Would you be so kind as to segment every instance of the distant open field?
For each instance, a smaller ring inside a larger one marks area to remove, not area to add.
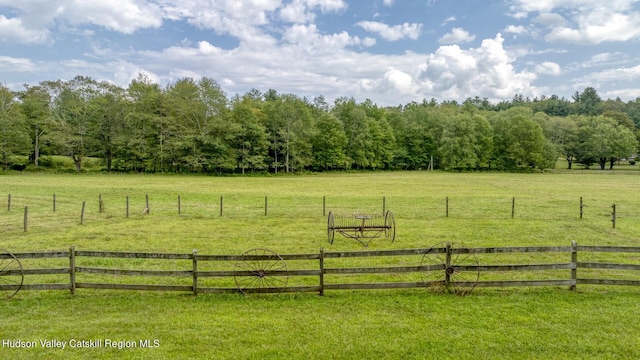
[[[548,174],[405,172],[252,177],[222,177],[159,175],[56,175],[52,174],[0,175],[0,248],[14,252],[68,250],[70,246],[83,250],[191,253],[196,248],[199,254],[240,254],[256,246],[287,254],[364,249],[358,242],[337,235],[332,246],[327,242],[326,213],[380,213],[384,208],[393,212],[397,225],[395,243],[375,238],[368,247],[377,250],[429,247],[442,242],[464,243],[467,247],[496,246],[569,246],[572,240],[584,245],[640,246],[640,175],[636,172],[560,172]],[[467,298],[419,290],[328,291],[322,298],[315,294],[221,295],[79,289],[74,296],[62,291],[22,291],[10,300],[0,302],[0,340],[37,341],[35,349],[0,347],[0,358],[281,358],[488,358],[640,358],[640,326],[634,315],[640,312],[640,288],[581,286],[576,293],[564,288],[477,289]],[[123,341],[158,340],[159,348],[100,348],[48,349],[39,344],[40,339],[77,340],[104,339]],[[23,228],[24,207],[28,207],[28,231]],[[142,215],[148,193],[151,214]],[[612,227],[612,204],[616,204],[616,229]],[[82,201],[86,201],[84,225],[80,224]],[[99,194],[105,211],[99,213]],[[126,196],[131,210],[126,218]],[[580,220],[580,197],[584,213]],[[53,213],[53,193],[57,204]]]

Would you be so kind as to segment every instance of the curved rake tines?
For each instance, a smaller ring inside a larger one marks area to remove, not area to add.
[[[390,241],[394,243],[395,237],[395,220],[392,212],[391,211],[387,211],[385,215],[384,225],[385,231],[385,238]]]
[[[286,288],[288,281],[288,277],[287,266],[281,257],[270,249],[256,248],[245,252],[235,264],[234,278],[237,288],[243,293],[258,292],[256,293],[273,292],[281,292]]]
[[[22,287],[24,280],[24,273],[23,268],[19,260],[14,255],[7,251],[0,249],[0,299],[9,299],[15,295]]]
[[[475,255],[468,250],[463,244],[440,243],[430,248],[428,252],[424,254],[420,265],[424,267],[422,274],[423,282],[428,283],[428,287],[434,290],[453,293],[462,296],[469,294],[477,285],[479,278],[478,261]]]

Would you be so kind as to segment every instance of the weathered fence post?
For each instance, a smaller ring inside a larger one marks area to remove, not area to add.
[[[8,203],[7,208],[9,212],[11,209],[11,194],[8,194]]]
[[[327,216],[326,215],[326,196],[323,196],[323,217]]]
[[[129,218],[129,197],[127,194],[126,199],[126,218]]]
[[[515,197],[513,197],[512,200],[512,212],[511,210],[512,220],[515,216]]]
[[[612,226],[615,230],[616,226],[616,206],[615,202],[612,206]]]
[[[193,290],[194,297],[198,292],[197,287],[198,289],[197,265],[197,251],[195,248],[193,251],[192,258],[193,286],[192,284]]]
[[[571,271],[571,281],[572,285],[570,286],[570,290],[575,291],[577,286],[577,243],[574,239],[574,241],[572,241],[571,250],[571,262],[572,266]]]
[[[451,263],[452,247],[451,243],[447,243],[446,246],[445,267],[445,286],[448,290],[449,287],[450,279],[451,274],[449,268],[451,267]]]
[[[70,252],[69,256],[70,276],[70,291],[73,296],[75,294],[76,284],[76,279],[75,258],[75,247],[71,246],[69,250]]]
[[[264,216],[266,217],[268,213],[268,198],[269,197],[265,196],[264,201]]]
[[[321,248],[320,251],[319,268],[320,266],[319,283],[320,283],[319,296],[323,296],[324,294],[324,250],[325,249]]]
[[[103,201],[102,196],[103,195],[99,194],[99,213],[103,213],[104,209],[104,205]]]
[[[178,195],[178,214],[181,215],[181,197],[182,196]]]
[[[28,206],[25,206],[24,213],[23,226],[24,232],[27,232],[28,230]]]
[[[223,214],[223,196],[220,196],[220,216],[224,215]]]
[[[580,219],[583,219],[583,208],[584,206],[583,201],[583,197],[580,197]]]
[[[56,210],[56,195],[54,192],[53,197],[53,211],[55,214]]]
[[[150,195],[146,194],[146,206],[143,212],[143,214],[150,214],[150,207],[149,200],[149,196]]]
[[[445,216],[448,217],[449,215],[449,199],[447,195],[445,203]]]
[[[383,196],[382,203],[382,214],[383,216],[386,212],[386,198],[387,197]]]
[[[83,201],[82,205],[81,214],[81,222],[80,220],[81,225],[85,225],[84,224],[85,213],[86,201]]]

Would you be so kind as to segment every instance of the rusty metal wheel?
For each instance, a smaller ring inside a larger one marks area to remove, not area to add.
[[[328,243],[333,244],[335,236],[335,219],[334,215],[331,211],[328,214],[327,223],[327,227]]]
[[[0,250],[0,299],[9,299],[16,295],[17,293],[22,287],[24,280],[24,271],[20,261],[11,253],[5,250]]]
[[[385,215],[385,238],[390,241],[394,243],[396,231],[395,228],[395,220],[392,212],[391,211],[387,211]]]
[[[288,281],[288,274],[287,267],[283,259],[276,253],[268,249],[260,248],[256,248],[248,251],[241,255],[240,259],[236,262],[234,272],[234,278],[237,288],[244,294],[253,292],[254,293],[281,292],[286,288]]]
[[[462,244],[448,243],[441,243],[431,247],[423,256],[421,261],[422,273],[422,279],[426,286],[431,289],[436,291],[447,292],[462,296],[469,294],[475,287],[479,280],[478,260],[474,254]]]

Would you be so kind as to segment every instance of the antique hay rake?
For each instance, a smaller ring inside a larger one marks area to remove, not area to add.
[[[395,221],[392,211],[387,211],[384,215],[378,214],[363,214],[359,213],[343,214],[333,214],[333,212],[329,212],[327,222],[328,242],[333,245],[336,231],[345,237],[353,239],[359,242],[365,247],[375,238],[380,238],[383,234],[386,239],[394,243],[395,237]]]

